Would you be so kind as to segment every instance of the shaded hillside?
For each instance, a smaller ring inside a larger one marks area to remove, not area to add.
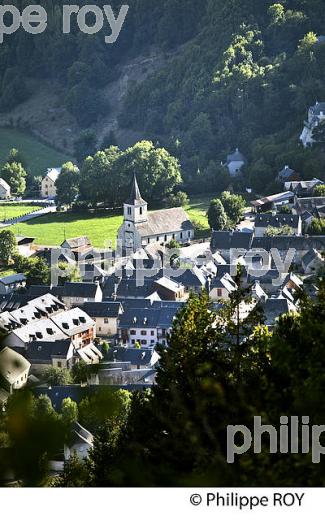
[[[317,100],[325,99],[325,45],[317,44],[317,36],[325,33],[325,12],[322,0],[288,0],[276,4],[271,0],[202,0],[198,3],[193,0],[133,0],[120,36],[114,45],[105,45],[103,32],[93,36],[83,35],[73,26],[72,34],[62,36],[61,1],[46,0],[42,3],[49,13],[49,28],[43,35],[31,36],[21,31],[7,39],[0,49],[0,122],[28,123],[33,130],[62,148],[71,149],[74,140],[82,128],[94,128],[99,142],[113,130],[122,148],[144,138],[158,141],[181,160],[186,189],[193,192],[216,189],[225,176],[220,164],[232,148],[239,146],[250,161],[243,178],[237,180],[235,188],[243,189],[249,184],[258,191],[273,189],[276,172],[288,163],[305,177],[321,176],[324,161],[322,145],[306,152],[299,147],[298,140],[308,107]],[[122,2],[114,1],[116,11]],[[104,1],[95,3],[102,7]]]

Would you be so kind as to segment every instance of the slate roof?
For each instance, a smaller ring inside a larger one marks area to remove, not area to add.
[[[234,231],[213,231],[211,241],[211,250],[221,250],[240,249],[249,250],[251,247],[253,237],[253,233],[249,233]]]
[[[277,236],[273,237],[256,237],[253,239],[252,248],[255,249],[263,249],[269,252],[273,248],[284,251],[286,251],[290,248],[296,249],[298,251],[308,251],[313,248],[314,248],[322,252],[325,248],[325,236]]]
[[[152,236],[156,236],[193,230],[193,226],[186,213],[183,208],[172,208],[152,212],[148,214],[147,221],[136,225],[136,229],[140,234],[144,238]]]
[[[13,350],[7,347],[6,347],[0,351],[0,375],[10,383],[8,384],[14,384],[23,372],[30,369],[30,364],[24,357]]]
[[[129,197],[125,203],[125,204],[132,205],[136,206],[139,205],[147,204],[142,197],[139,188],[137,180],[136,175],[134,174],[131,187],[131,192]]]
[[[85,302],[82,307],[85,312],[92,318],[116,318],[120,315],[123,308],[120,302]]]
[[[261,214],[261,213],[256,216],[255,223],[255,228],[266,228],[269,226],[277,228],[280,228],[284,226],[289,226],[292,228],[298,228],[299,224],[300,217],[298,215],[280,214],[275,215],[269,214]]]
[[[321,208],[325,205],[325,197],[303,197],[305,198],[300,198],[296,200],[296,202],[295,206],[298,212],[302,213],[306,211],[312,212],[316,209]]]
[[[319,116],[321,113],[322,111],[325,115],[325,102],[316,102],[316,104],[312,107],[310,108],[310,112],[315,116]]]
[[[256,208],[260,207],[267,204],[274,204],[284,202],[291,200],[293,200],[295,195],[292,191],[286,191],[262,198],[251,202],[252,206]]]
[[[62,243],[61,247],[66,247],[66,244],[69,248],[73,249],[77,249],[83,247],[92,247],[92,246],[91,242],[87,236],[82,236],[80,237],[76,237],[67,239]]]
[[[68,282],[63,286],[62,293],[62,297],[67,297],[88,298],[95,298],[98,288],[98,284],[91,282]]]
[[[19,283],[26,281],[26,278],[24,274],[16,274],[8,276],[1,278],[0,279],[0,283],[1,283],[6,286],[9,285]]]
[[[46,177],[47,177],[52,181],[55,183],[59,176],[62,170],[62,168],[50,168],[52,169],[48,169],[47,172]]]
[[[283,315],[296,310],[295,306],[285,298],[281,297],[279,298],[270,298],[265,301],[261,303],[264,314],[266,318],[266,324],[271,325],[275,322],[276,319]]]
[[[61,357],[66,359],[69,350],[71,345],[71,339],[63,339],[61,340],[48,342],[44,341],[34,341],[29,344],[25,356],[31,363],[43,362],[47,363],[51,363],[53,357]]]
[[[161,328],[166,329],[172,327],[174,319],[179,310],[179,307],[159,307],[158,305],[148,309],[139,308],[135,309],[129,309],[124,312],[120,319],[119,324],[119,329],[150,329]]]
[[[231,162],[246,162],[246,159],[244,155],[240,152],[238,148],[235,151],[227,156],[227,162],[228,166]]]
[[[6,191],[10,191],[10,187],[8,183],[2,178],[0,178],[0,184]]]
[[[281,180],[290,179],[290,177],[297,173],[292,169],[288,166],[285,166],[279,173],[279,177]]]
[[[322,259],[322,258],[320,254],[317,250],[313,249],[312,249],[309,251],[303,256],[302,261],[303,266],[306,268],[314,261],[317,260],[321,261]]]
[[[148,348],[146,349],[140,348],[142,349],[133,348],[118,347],[114,348],[111,348],[108,353],[107,360],[110,361],[127,362],[133,365],[142,366],[146,366],[150,365],[151,360],[152,356],[152,349]]]
[[[53,323],[63,332],[70,337],[87,330],[93,327],[95,324],[92,318],[90,318],[82,309],[74,308],[56,315],[52,317]]]

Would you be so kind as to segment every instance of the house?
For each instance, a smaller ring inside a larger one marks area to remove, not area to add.
[[[297,215],[283,214],[269,214],[267,213],[263,214],[261,213],[256,216],[255,221],[255,226],[254,231],[255,237],[264,237],[269,227],[275,228],[279,230],[284,227],[290,227],[292,235],[302,236],[302,221],[301,217]]]
[[[110,349],[108,353],[106,361],[111,362],[110,366],[115,366],[125,364],[128,370],[139,370],[147,368],[151,368],[153,365],[153,360],[155,359],[154,352],[151,348],[120,347],[116,347]]]
[[[269,298],[265,301],[261,301],[260,304],[265,318],[264,322],[269,328],[273,328],[277,319],[281,316],[291,313],[297,312],[296,306],[286,298],[281,296],[274,298]]]
[[[315,249],[322,252],[325,248],[325,237],[321,236],[317,236],[313,237],[309,236],[276,236],[274,237],[270,237],[254,238],[252,248],[258,250],[264,250],[269,252],[273,249],[277,250],[282,260],[283,260],[287,257],[289,248],[293,251],[294,255],[292,262],[298,266],[302,266],[302,257],[312,249]]]
[[[296,171],[292,169],[287,165],[278,173],[277,180],[282,183],[292,181],[298,181],[300,180],[300,176]]]
[[[75,348],[78,349],[91,344],[96,337],[95,324],[94,320],[87,315],[82,309],[74,308],[55,315],[51,319],[53,324],[64,333],[65,337],[70,338],[73,343]]]
[[[118,330],[118,334],[121,342],[132,347],[138,344],[143,348],[149,348],[153,349],[157,342],[166,345],[168,335],[172,329],[174,321],[181,305],[173,302],[156,302],[149,308],[132,308],[126,309],[119,321]]]
[[[299,215],[301,215],[306,211],[312,214],[316,218],[320,218],[324,212],[325,201],[325,197],[309,197],[299,198],[295,197],[294,212]]]
[[[47,170],[47,174],[45,176],[42,180],[41,185],[41,194],[42,198],[47,199],[55,199],[57,193],[56,192],[56,188],[55,184],[60,174],[62,169],[60,168],[51,168]]]
[[[323,257],[321,253],[315,249],[312,249],[302,257],[302,266],[306,275],[313,274],[317,274],[320,269],[324,268],[325,263]]]
[[[241,171],[241,170],[246,163],[246,159],[242,153],[240,152],[238,148],[236,148],[235,152],[232,153],[227,156],[227,162],[226,164],[228,168],[229,174],[233,177],[237,176]]]
[[[95,321],[96,325],[96,336],[101,337],[109,337],[117,335],[118,321],[123,312],[123,308],[121,302],[98,302],[94,303],[86,302],[82,307],[85,312]]]
[[[218,277],[212,280],[208,285],[209,296],[212,301],[229,300],[231,293],[237,290],[237,286],[233,279],[230,275],[226,273],[222,277]]]
[[[70,256],[74,256],[76,260],[81,256],[84,256],[93,251],[92,243],[86,235],[78,237],[67,239],[61,244],[61,250],[64,250],[63,253],[66,252]]]
[[[308,120],[304,122],[304,127],[301,135],[300,140],[305,148],[314,144],[313,134],[314,130],[318,127],[320,123],[324,121],[325,117],[325,102],[316,102],[314,106],[310,107],[308,113]]]
[[[167,300],[175,301],[183,299],[185,296],[185,287],[180,283],[178,283],[165,276],[154,282],[154,289],[160,294],[162,294],[163,298]]]
[[[14,274],[1,278],[0,279],[0,295],[8,295],[26,286],[26,278],[24,274]]]
[[[80,460],[82,461],[88,457],[90,449],[93,447],[94,439],[93,435],[87,430],[77,422],[74,422],[72,429],[72,434],[70,438],[69,444],[64,446],[64,456],[65,460],[68,460],[74,455]]]
[[[22,256],[28,258],[33,255],[36,252],[33,248],[35,238],[29,237],[20,236],[16,236],[17,245],[18,253]]]
[[[124,205],[124,221],[118,232],[118,242],[122,248],[123,253],[127,256],[152,243],[161,244],[167,244],[173,239],[180,243],[188,243],[194,238],[194,229],[185,211],[181,208],[172,208],[148,213],[148,206],[146,201],[142,198],[135,174],[134,176],[130,196]]]
[[[307,181],[292,181],[286,182],[284,183],[285,189],[292,192],[298,197],[304,197],[313,196],[315,188],[318,186],[324,185],[324,184],[321,180],[314,178],[314,179]]]
[[[0,352],[0,387],[10,394],[15,390],[19,390],[26,385],[31,365],[24,357],[8,347],[4,347]]]
[[[0,178],[0,200],[2,200],[9,199],[11,195],[11,189],[9,185],[4,179]]]
[[[295,197],[294,193],[291,191],[287,191],[285,192],[279,193],[269,196],[251,202],[251,204],[254,212],[266,212],[272,210],[273,208],[280,207],[284,205],[293,206]]]
[[[73,367],[74,346],[70,338],[65,338],[57,341],[33,341],[28,345],[28,349],[24,354],[25,358],[31,363],[31,371],[35,374],[41,374],[51,366],[57,368],[64,368],[69,369]]]
[[[97,303],[102,301],[103,297],[103,293],[101,288],[99,282],[66,282],[60,292],[60,297],[64,304],[69,308],[80,306],[87,302]]]
[[[225,260],[230,263],[231,258],[233,252],[236,252],[238,257],[240,253],[244,256],[245,253],[251,249],[253,238],[253,234],[236,231],[213,231],[211,239],[211,250],[213,253],[218,251]]]
[[[13,348],[18,349],[23,352],[28,350],[30,344],[35,341],[50,341],[52,342],[64,340],[68,336],[50,319],[40,319],[40,320],[18,327],[9,330],[5,340],[6,345]]]

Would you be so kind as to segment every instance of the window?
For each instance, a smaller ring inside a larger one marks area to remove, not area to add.
[[[151,336],[154,336],[154,331],[152,329],[151,334]]]
[[[106,324],[110,323],[109,322],[108,318],[104,318],[104,323]]]
[[[183,239],[183,233],[181,231],[180,235],[180,239]]]
[[[165,235],[164,240],[166,243],[168,239],[167,235]]]
[[[102,329],[102,328],[100,326],[98,329],[100,333]]]
[[[148,243],[149,245],[150,243],[150,239],[149,237],[147,241]]]
[[[222,289],[217,289],[217,293],[218,297],[222,297]]]
[[[141,333],[142,336],[146,336],[147,335],[147,331],[146,330],[142,330]]]
[[[133,339],[132,341],[131,339],[131,344],[134,345],[135,345],[136,341]]]
[[[160,237],[158,236],[156,240],[157,240],[158,243],[160,241]]]
[[[143,209],[144,208],[140,207],[140,215],[144,214],[143,213]]]
[[[188,238],[191,238],[191,231],[189,231],[188,234]]]
[[[147,341],[145,340],[141,340],[141,344],[143,345],[147,345]]]
[[[136,330],[131,330],[130,333],[130,335],[134,335],[132,336],[136,335]]]
[[[175,234],[172,235],[173,240],[175,240]]]
[[[60,361],[57,362],[57,367],[60,368],[62,367],[62,362]]]

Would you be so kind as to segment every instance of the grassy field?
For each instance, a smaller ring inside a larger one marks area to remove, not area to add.
[[[212,196],[210,197],[202,197],[192,198],[189,205],[185,208],[190,219],[193,223],[197,223],[202,226],[202,230],[209,230],[207,214],[211,199],[214,197]]]
[[[8,220],[17,217],[21,216],[36,210],[41,209],[39,208],[41,207],[37,206],[22,204],[0,204],[0,221]]]
[[[36,243],[42,245],[59,245],[63,242],[65,238],[71,238],[86,235],[95,247],[104,247],[106,240],[110,240],[115,244],[117,230],[122,223],[124,217],[113,215],[105,211],[96,214],[82,213],[63,213],[51,214],[23,223],[18,224],[10,228],[18,235],[28,236],[36,238]]]
[[[5,161],[11,148],[17,148],[22,154],[26,162],[26,167],[31,171],[34,176],[43,176],[47,169],[47,168],[60,166],[70,159],[71,161],[71,157],[59,152],[48,146],[38,141],[36,137],[26,132],[15,129],[0,128],[0,164]]]
[[[59,245],[64,241],[65,237],[70,238],[82,235],[86,235],[92,242],[95,247],[104,247],[105,241],[110,240],[115,245],[117,231],[123,220],[122,216],[103,211],[95,214],[87,213],[64,213],[52,214],[32,220],[28,222],[15,225],[11,229],[18,235],[24,235],[36,238],[36,243],[40,245]],[[209,203],[210,198],[198,198],[192,200],[186,210],[190,218],[194,222],[198,222],[203,229],[197,233],[198,237],[208,236],[209,232],[208,224],[206,213]]]

